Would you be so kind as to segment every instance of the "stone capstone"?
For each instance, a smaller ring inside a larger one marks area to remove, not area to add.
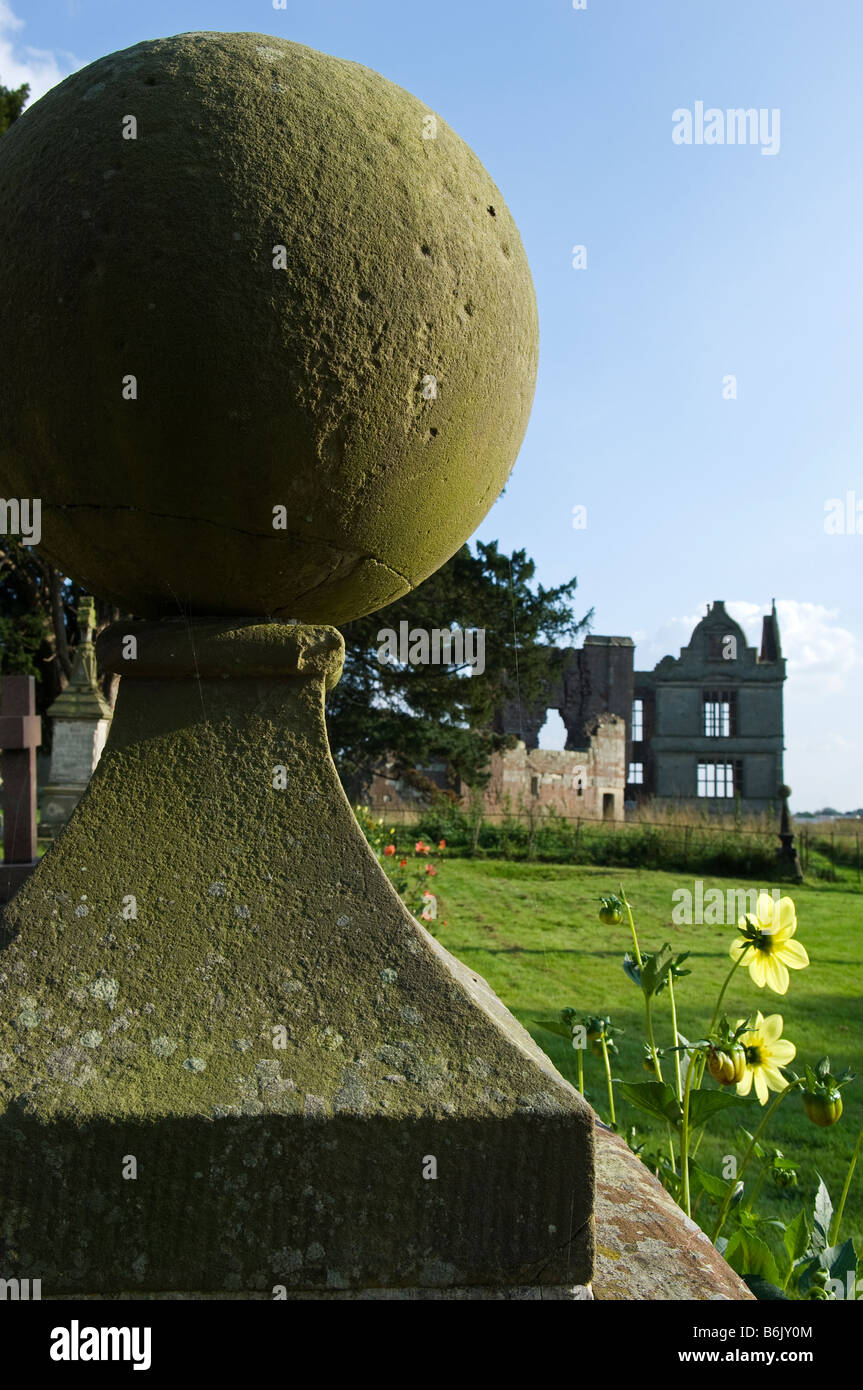
[[[137,44],[78,70],[26,110],[0,144],[0,343],[14,344],[15,371],[0,373],[0,471],[7,494],[41,498],[43,552],[76,580],[140,616],[225,613],[339,623],[382,607],[427,578],[473,533],[507,481],[526,427],[537,373],[538,331],[534,290],[518,230],[494,182],[466,143],[418,99],[367,68],[267,34],[191,33]]]

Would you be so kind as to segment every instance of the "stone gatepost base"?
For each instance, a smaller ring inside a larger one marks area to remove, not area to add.
[[[250,1296],[381,1297],[569,1297],[593,1272],[593,1113],[478,976],[447,953],[406,911],[368,847],[338,781],[325,737],[324,694],[340,676],[344,645],[334,628],[215,620],[115,624],[99,641],[103,665],[124,677],[106,750],[68,826],[4,913],[9,943],[0,961],[0,1272],[42,1280],[43,1296]]]
[[[198,1292],[179,1293],[163,1292],[142,1293],[128,1290],[112,1295],[112,1301],[268,1301],[481,1301],[485,1300],[544,1301],[593,1301],[593,1294],[589,1286],[562,1287],[536,1285],[514,1287],[464,1286],[441,1289],[415,1288],[365,1288],[343,1291],[287,1291],[275,1300],[270,1293],[257,1293],[245,1295]],[[75,1295],[75,1301],[101,1300],[101,1295]],[[49,1301],[67,1301],[68,1296],[61,1296]]]

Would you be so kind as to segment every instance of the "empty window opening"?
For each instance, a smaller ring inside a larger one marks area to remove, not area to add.
[[[631,738],[633,742],[639,742],[643,740],[643,699],[636,699],[633,701],[632,714]]]
[[[558,751],[565,749],[567,734],[566,727],[560,713],[557,709],[548,709],[545,722],[538,735],[538,747],[545,750]]]
[[[728,762],[699,762],[697,769],[697,796],[707,798],[726,798],[742,795],[742,766],[738,760]]]
[[[706,691],[703,697],[703,734],[707,737],[732,737],[737,732],[736,705],[736,691]]]

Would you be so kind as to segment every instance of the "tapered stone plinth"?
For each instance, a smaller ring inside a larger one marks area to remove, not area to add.
[[[255,1293],[283,1285],[288,1292],[450,1290],[558,1289],[589,1282],[592,1266],[593,1114],[481,980],[442,949],[405,910],[360,832],[332,765],[324,725],[324,694],[339,677],[344,647],[334,628],[214,620],[116,625],[99,642],[102,664],[123,676],[108,744],[86,794],[56,844],[5,911],[8,944],[0,957],[0,1199],[3,1275],[42,1278],[43,1295]]]

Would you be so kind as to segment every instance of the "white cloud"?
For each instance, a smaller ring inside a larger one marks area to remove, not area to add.
[[[794,686],[798,695],[816,694],[821,697],[846,693],[850,673],[860,666],[863,647],[859,637],[839,622],[840,608],[828,608],[824,605],[788,600],[776,600],[783,653],[788,662],[789,691]],[[761,608],[754,604],[741,602],[728,604],[729,611],[743,627],[752,645],[760,645]]]
[[[57,53],[32,47],[23,42],[22,31],[25,27],[25,21],[16,16],[7,0],[0,0],[0,84],[15,89],[27,82],[30,86],[29,101],[34,101],[81,64],[73,55],[63,52]]]
[[[839,622],[840,610],[819,604],[779,599],[776,603],[783,653],[788,662],[789,689],[794,688],[799,695],[817,693],[821,696],[844,693],[847,689],[849,675],[863,663],[863,645],[859,637]],[[666,653],[677,658],[681,647],[687,644],[694,628],[707,611],[706,602],[697,612],[671,618],[651,634],[640,633],[636,651],[636,668],[649,671]],[[742,600],[726,602],[727,611],[743,628],[748,644],[760,649],[763,615],[769,612],[769,605]]]

